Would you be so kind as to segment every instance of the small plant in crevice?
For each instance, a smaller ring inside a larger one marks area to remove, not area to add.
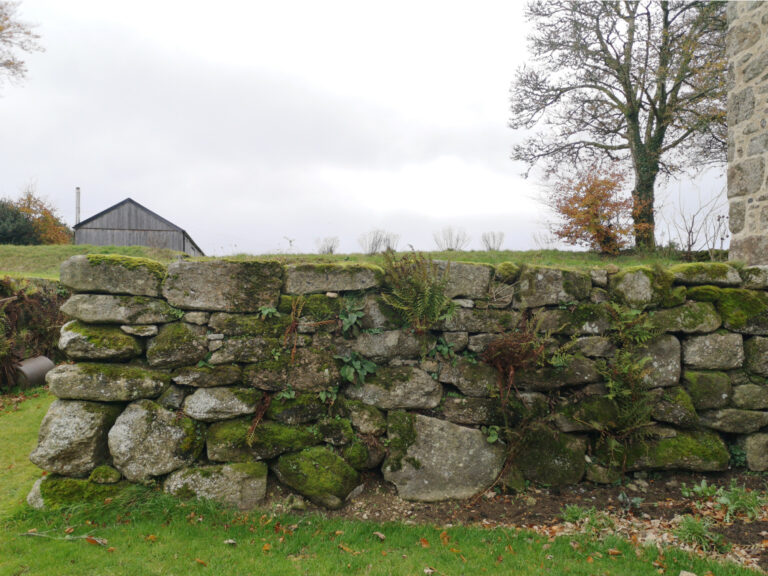
[[[294,389],[289,385],[284,389],[279,391],[274,394],[274,400],[288,400],[295,399],[296,393]]]
[[[271,306],[259,306],[258,312],[262,320],[273,318],[277,318],[281,316],[277,309]]]
[[[393,251],[389,250],[384,253],[384,263],[386,291],[382,295],[383,300],[399,314],[405,324],[411,327],[416,334],[426,334],[437,322],[450,317],[456,307],[446,293],[449,267],[441,272],[436,264],[429,258],[418,252],[406,254],[399,258]]]
[[[634,497],[628,496],[623,490],[618,497],[618,501],[624,511],[629,512],[633,510],[633,509],[638,510],[645,499],[641,497]]]
[[[451,365],[455,366],[457,359],[457,357],[453,350],[453,345],[447,342],[443,337],[439,337],[434,346],[429,352],[428,356],[435,359],[441,358],[452,363]]]
[[[729,455],[730,453],[729,468],[745,468],[747,465],[747,459],[746,452],[740,445],[733,443],[728,445]]]
[[[497,443],[500,439],[500,435],[499,437],[500,430],[499,426],[495,425],[489,426],[482,426],[481,430],[486,437],[486,441],[491,444]]]
[[[375,363],[356,352],[351,352],[346,356],[334,356],[335,359],[339,360],[343,363],[340,369],[340,374],[343,379],[348,382],[355,385],[364,384],[366,376],[376,373],[377,367]]]
[[[357,337],[361,331],[361,320],[365,315],[362,303],[354,299],[345,299],[341,310],[339,313],[339,320],[341,324],[341,329],[343,337]]]
[[[334,386],[325,389],[318,392],[318,398],[321,402],[326,403],[333,405],[337,399],[338,391],[338,387]]]

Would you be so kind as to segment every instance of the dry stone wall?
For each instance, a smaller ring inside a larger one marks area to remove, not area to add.
[[[265,494],[267,482],[278,481],[319,505],[335,508],[356,492],[362,470],[379,470],[404,498],[426,501],[468,497],[500,479],[512,489],[528,481],[556,485],[582,481],[613,482],[623,470],[662,469],[717,471],[729,467],[729,447],[744,456],[751,470],[768,470],[768,267],[735,268],[723,263],[680,265],[667,270],[647,268],[579,272],[532,266],[442,263],[456,310],[426,334],[415,334],[383,300],[383,270],[360,265],[282,265],[276,262],[182,261],[164,267],[152,261],[124,257],[76,256],[62,264],[61,280],[74,294],[63,308],[71,320],[61,328],[60,347],[72,361],[50,371],[47,381],[56,399],[44,419],[31,461],[51,473],[35,487],[29,501],[40,506],[56,482],[92,483],[158,482],[169,492],[213,498],[243,508],[253,507]],[[629,353],[642,365],[647,417],[642,438],[621,448],[620,459],[605,440],[612,432],[621,441],[621,400],[605,379],[612,366]],[[525,326],[534,326],[546,348],[539,361],[517,371],[506,415],[501,409],[498,370],[479,359],[487,346]],[[648,337],[630,350],[622,333],[635,318],[643,319]],[[352,383],[345,379],[355,361],[376,372]]]

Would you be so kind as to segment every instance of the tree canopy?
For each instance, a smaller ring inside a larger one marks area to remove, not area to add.
[[[605,160],[627,163],[633,176],[632,207],[635,241],[640,247],[654,247],[654,190],[658,174],[673,175],[682,171],[695,171],[725,160],[726,139],[725,80],[725,2],[664,0],[623,1],[533,0],[527,5],[527,18],[535,27],[530,39],[531,62],[516,72],[511,91],[511,127],[535,130],[531,136],[513,148],[512,158],[527,164],[527,174],[534,165],[541,164],[549,175],[596,165]]]
[[[20,56],[21,52],[29,53],[35,51],[41,51],[42,47],[38,43],[39,36],[32,30],[32,26],[19,20],[16,13],[20,3],[4,0],[0,0],[0,83],[4,80],[20,80],[26,75],[26,66]]]

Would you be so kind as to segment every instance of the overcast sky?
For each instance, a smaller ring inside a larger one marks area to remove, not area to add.
[[[15,197],[31,181],[39,193],[56,205],[67,224],[75,224],[75,186],[82,189],[81,220],[130,197],[185,229],[207,254],[315,251],[318,238],[338,236],[342,252],[360,251],[358,237],[376,227],[400,235],[400,248],[434,249],[433,233],[447,226],[464,229],[472,238],[471,248],[480,249],[483,231],[504,231],[508,250],[540,247],[547,217],[538,200],[538,183],[520,178],[523,167],[509,160],[510,148],[524,136],[507,128],[509,82],[526,57],[524,2],[510,0],[374,2],[360,0],[194,1],[24,0],[19,9],[21,19],[35,24],[46,52],[27,56],[28,76],[22,84],[0,87],[0,197]],[[723,184],[705,185],[704,195]]]

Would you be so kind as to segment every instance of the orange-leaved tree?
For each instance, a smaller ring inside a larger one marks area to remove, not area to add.
[[[625,176],[620,170],[612,169],[605,171],[596,165],[592,165],[583,174],[570,178],[563,178],[555,182],[548,191],[546,202],[560,218],[560,222],[554,225],[552,231],[555,236],[569,244],[586,246],[602,253],[614,254],[631,243],[634,229],[632,217],[633,203],[631,197],[624,188]]]
[[[14,206],[28,218],[34,226],[38,244],[66,244],[72,242],[72,233],[68,226],[58,216],[56,208],[48,202],[36,195],[34,185],[28,185],[19,199],[13,202]]]

